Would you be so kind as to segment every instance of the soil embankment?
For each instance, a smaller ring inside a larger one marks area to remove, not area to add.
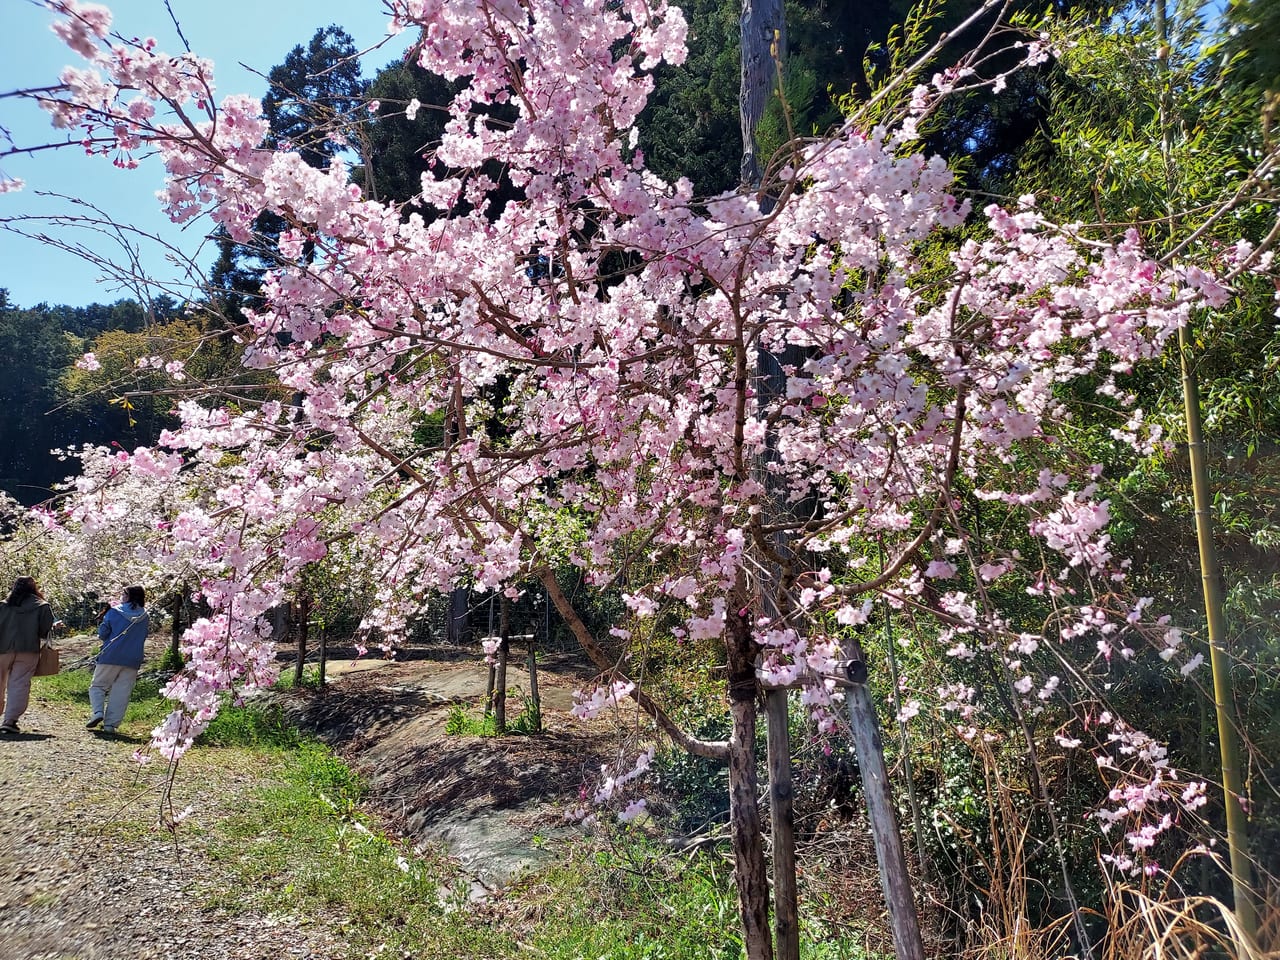
[[[477,883],[476,892],[501,886],[516,872],[540,863],[545,855],[536,839],[565,828],[564,813],[586,789],[594,789],[602,764],[617,759],[618,733],[608,722],[580,723],[569,714],[573,690],[591,677],[578,661],[558,654],[539,659],[539,679],[543,732],[502,737],[450,736],[445,729],[450,713],[459,705],[477,714],[486,692],[488,668],[478,656],[441,647],[402,650],[395,661],[339,661],[336,680],[325,692],[294,692],[285,699],[294,722],[325,737],[369,783],[372,805],[393,831],[422,843],[442,843]],[[527,673],[514,665],[509,671],[509,717],[523,709],[523,692],[529,690]]]

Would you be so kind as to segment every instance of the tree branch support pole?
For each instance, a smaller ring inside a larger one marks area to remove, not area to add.
[[[759,787],[756,766],[757,699],[759,688],[753,655],[750,609],[743,575],[739,572],[739,584],[730,593],[731,612],[728,618],[728,694],[732,726],[728,752],[730,814],[735,860],[735,877],[743,929],[746,960],[775,960],[769,922],[769,887],[758,798]]]
[[[305,662],[307,653],[311,606],[310,592],[304,587],[300,592],[297,599],[298,607],[298,625],[297,656],[295,664],[294,682],[296,687],[301,687],[305,678]]]
[[[769,774],[770,806],[774,888],[774,932],[778,960],[799,960],[798,895],[794,825],[794,796],[789,739],[788,695],[786,689],[770,689],[765,694],[767,759]]]
[[[318,683],[321,691],[327,690],[328,631],[326,622],[322,619],[320,627],[318,658]]]
[[[529,634],[527,654],[527,666],[529,677],[530,701],[533,712],[534,723],[536,731],[541,732],[542,728],[541,702],[538,681],[536,650],[537,650],[536,627],[533,632]]]
[[[500,599],[499,645],[497,651],[497,661],[493,694],[493,712],[495,720],[495,730],[500,736],[506,733],[507,672],[510,638],[510,600],[504,593]]]
[[[894,811],[876,711],[867,682],[866,666],[860,644],[855,639],[847,642],[846,652],[850,657],[850,686],[846,690],[846,700],[856,756],[861,776],[881,883],[888,911],[897,960],[924,960],[925,954],[911,884],[899,829]]]
[[[492,715],[494,693],[496,680],[496,668],[494,659],[487,658],[488,662],[486,691],[483,703],[483,710],[484,716]],[[496,634],[495,629],[494,596],[491,592],[489,598],[488,609],[488,628],[487,639],[491,640]]]

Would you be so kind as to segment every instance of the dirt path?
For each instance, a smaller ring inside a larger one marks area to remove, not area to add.
[[[324,923],[250,913],[235,916],[205,907],[211,893],[231,880],[206,854],[199,830],[185,830],[177,846],[166,832],[155,829],[161,771],[140,768],[131,758],[146,731],[124,729],[138,738],[107,739],[88,733],[75,706],[33,698],[19,737],[0,738],[0,794],[4,799],[4,815],[0,820],[0,960],[285,960],[291,958],[334,960],[347,956],[343,945]],[[182,802],[194,805],[193,819],[218,817],[258,783],[256,778],[225,775],[212,780],[193,773],[180,787]]]
[[[131,754],[144,745],[147,729],[126,723],[123,737],[108,739],[84,730],[84,711],[62,701],[41,699],[37,686],[19,738],[0,738],[0,791],[6,816],[0,817],[0,960],[345,960],[349,955],[340,933],[342,917],[307,918],[229,912],[207,906],[220,890],[241,882],[206,853],[203,827],[234,810],[265,782],[260,773],[199,762],[200,750],[188,755],[174,788],[176,806],[194,808],[177,841],[157,826],[163,769],[138,766]],[[542,683],[544,734],[496,739],[445,736],[445,720],[455,703],[473,707],[483,699],[487,668],[473,656],[436,649],[405,652],[400,662],[334,660],[335,683],[324,693],[296,691],[283,697],[292,718],[325,738],[359,770],[371,787],[369,807],[389,829],[405,838],[446,846],[481,897],[542,860],[532,835],[555,833],[567,806],[616,749],[616,738],[606,725],[581,725],[567,716],[573,690],[585,673],[573,660],[549,656]],[[513,712],[528,678],[513,670]],[[87,650],[64,649],[64,663]]]

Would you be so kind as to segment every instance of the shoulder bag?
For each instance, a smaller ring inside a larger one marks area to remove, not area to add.
[[[38,660],[34,676],[47,676],[56,674],[60,672],[60,653],[51,643],[46,642],[40,647]]]

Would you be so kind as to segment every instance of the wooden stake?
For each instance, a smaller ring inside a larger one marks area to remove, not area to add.
[[[542,732],[542,719],[536,660],[536,632],[528,635],[527,665],[528,669],[530,686],[530,700],[534,713],[535,727],[538,732]]]
[[[798,899],[794,834],[793,790],[789,736],[788,695],[784,689],[773,689],[765,693],[765,702],[773,856],[775,949],[778,960],[799,960]]]
[[[499,646],[497,653],[497,662],[493,695],[496,732],[500,735],[506,733],[506,714],[507,668],[509,652],[510,599],[503,594],[500,604]]]
[[[856,640],[850,640],[846,651],[852,660],[846,699],[856,755],[861,775],[881,883],[889,915],[897,960],[924,960],[924,951],[910,878],[894,810],[875,707],[866,681],[867,676],[861,648]]]
[[[300,687],[304,679],[304,671],[308,640],[310,613],[310,597],[305,588],[300,594],[297,601],[299,618],[298,627],[298,649],[295,667],[295,686]]]

